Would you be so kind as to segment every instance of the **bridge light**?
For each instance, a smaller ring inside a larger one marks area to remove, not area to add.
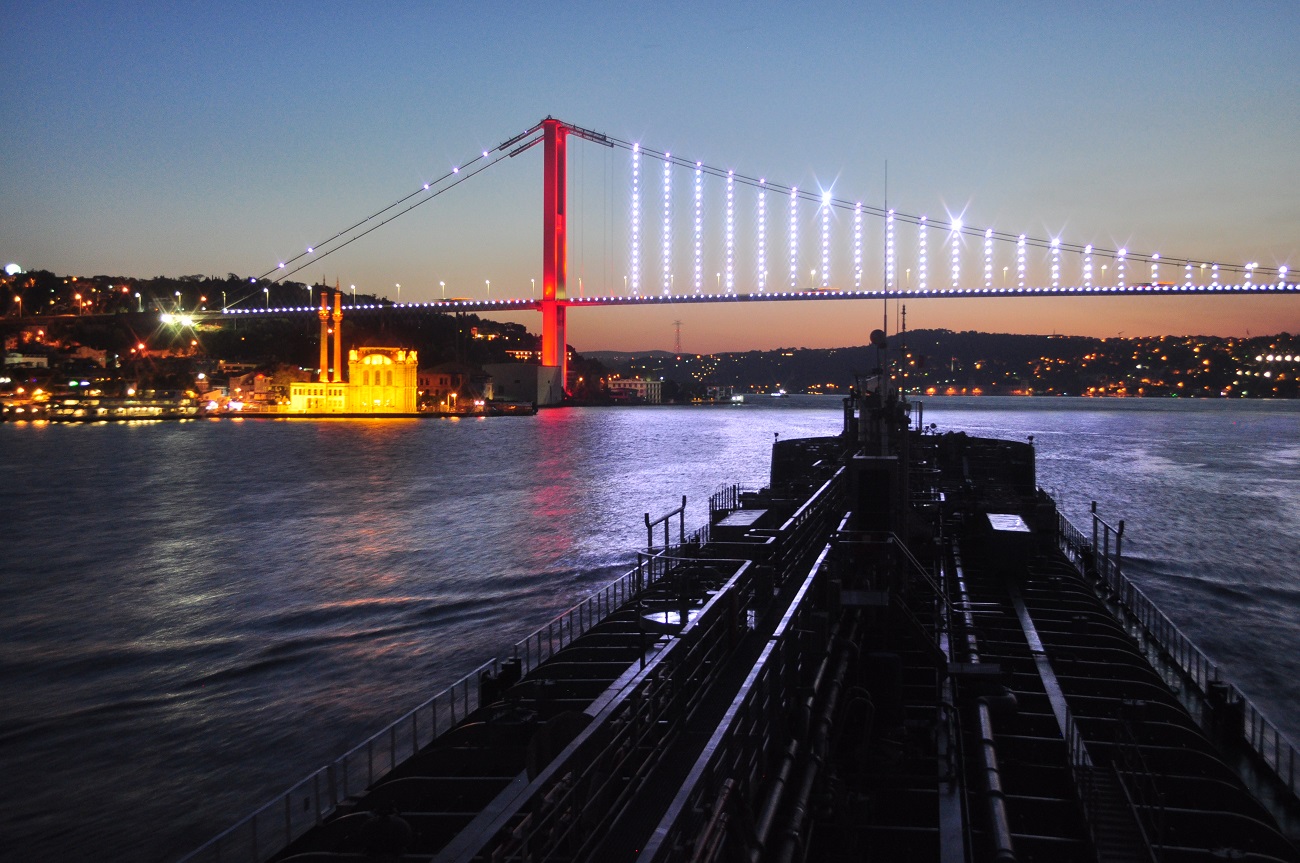
[[[1087,244],[1084,249],[1083,278],[1084,285],[1086,289],[1091,290],[1093,274],[1093,265],[1092,260],[1093,248],[1092,244]]]
[[[960,280],[960,238],[962,227],[962,223],[960,219],[955,219],[952,223],[951,269],[952,285],[955,289],[958,285]]]
[[[426,190],[426,191],[430,188],[430,184],[428,183],[424,183],[423,186],[424,190]]]
[[[789,237],[789,251],[790,285],[791,290],[797,290],[797,253],[798,249],[797,230],[797,208],[798,198],[797,187],[792,187],[790,192]]]
[[[664,294],[670,293],[671,289],[671,153],[665,153],[662,176],[663,196],[662,208],[663,212],[662,245],[661,253],[662,261],[662,290]]]
[[[984,284],[986,289],[992,287],[993,267],[993,230],[989,227],[984,234]]]
[[[694,235],[694,291],[698,293],[702,291],[703,281],[702,254],[702,207],[703,201],[702,184],[703,180],[702,163],[698,161],[695,163],[694,186],[694,202],[695,212]]]
[[[894,210],[888,209],[886,216],[886,245],[885,249],[886,257],[885,290],[891,290],[894,286],[896,261],[895,256],[895,219]]]
[[[918,223],[918,286],[920,291],[925,291],[927,287],[927,217],[921,216]]]
[[[1025,285],[1026,269],[1026,234],[1020,234],[1018,238],[1017,247],[1017,261],[1018,287],[1023,289]]]
[[[1125,286],[1126,262],[1127,248],[1122,248],[1118,250],[1116,267],[1117,271],[1117,284],[1122,290]]]
[[[640,255],[640,144],[633,144],[632,155],[631,248],[630,274],[632,294],[635,296],[639,293]]]
[[[1051,240],[1051,272],[1052,288],[1055,289],[1059,287],[1060,268],[1060,242],[1058,237]]]
[[[726,198],[726,289],[729,294],[734,291],[734,176],[734,170],[729,170],[727,175]]]
[[[821,288],[829,287],[829,236],[830,226],[829,222],[831,195],[830,191],[823,191],[822,196],[821,245],[821,265],[822,273]]]
[[[766,196],[767,192],[765,178],[759,178],[760,187],[758,199],[757,256],[757,264],[759,291],[765,293],[767,276],[767,232],[766,227],[767,219]]]
[[[860,291],[863,271],[862,262],[862,204],[859,200],[855,205],[854,214],[854,287]]]

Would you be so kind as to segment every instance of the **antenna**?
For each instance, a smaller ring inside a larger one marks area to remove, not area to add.
[[[675,333],[674,353],[680,356],[682,352],[681,339],[681,331],[682,323],[679,319],[673,322]]]

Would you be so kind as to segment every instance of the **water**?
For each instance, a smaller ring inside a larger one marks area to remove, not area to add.
[[[0,812],[0,859],[112,859],[173,860],[625,569],[644,538],[644,512],[659,515],[688,498],[688,528],[704,521],[707,496],[722,483],[765,484],[771,439],[835,433],[839,425],[838,400],[793,397],[745,407],[567,409],[493,420],[256,421],[56,426],[0,425],[6,528],[0,568],[0,769],[6,802]],[[1300,403],[929,399],[924,418],[938,426],[1037,442],[1040,477],[1082,527],[1091,499],[1113,520],[1125,517],[1129,572],[1295,739],[1300,649],[1300,487]]]

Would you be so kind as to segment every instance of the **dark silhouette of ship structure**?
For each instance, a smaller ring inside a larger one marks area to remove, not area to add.
[[[1122,531],[1095,514],[1089,531],[1075,528],[1036,484],[1033,444],[938,432],[888,385],[883,334],[876,333],[880,369],[858,378],[837,436],[774,442],[769,486],[721,489],[711,500],[709,524],[692,534],[685,530],[683,507],[647,524],[647,546],[630,572],[193,853],[185,860],[364,861],[999,861],[1300,861],[1295,751],[1279,732],[1123,574]]]

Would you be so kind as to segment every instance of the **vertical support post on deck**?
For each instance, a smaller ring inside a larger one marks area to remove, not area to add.
[[[542,366],[559,368],[560,388],[567,386],[567,332],[566,311],[567,242],[566,229],[567,195],[567,136],[569,129],[560,121],[549,117],[542,122],[544,153],[544,224],[543,251],[543,295],[541,305],[543,320],[542,347]]]

